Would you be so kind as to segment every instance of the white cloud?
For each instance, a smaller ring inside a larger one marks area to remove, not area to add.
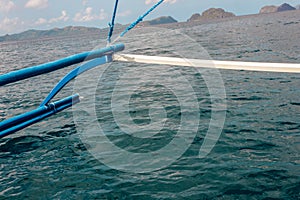
[[[63,10],[60,17],[50,19],[49,22],[50,23],[52,23],[60,21],[66,21],[70,18],[67,16],[67,12],[64,10]]]
[[[119,12],[117,16],[124,17],[128,16],[132,14],[132,11],[131,10],[127,10],[125,11],[120,13]]]
[[[48,7],[48,0],[29,0],[25,5],[26,8],[33,8],[40,9]]]
[[[44,18],[39,18],[35,23],[36,25],[40,25],[48,23],[48,21]]]
[[[158,0],[145,0],[145,3],[146,5],[156,3],[160,1]],[[163,2],[173,4],[177,2],[177,0],[166,0]]]
[[[102,9],[101,9],[99,14],[93,14],[93,9],[92,7],[88,7],[82,12],[76,13],[75,17],[73,19],[74,21],[79,22],[86,22],[96,20],[103,20],[107,18],[107,13]]]
[[[9,0],[0,0],[0,11],[3,12],[8,12],[12,10],[15,6],[14,2]]]
[[[7,17],[6,17],[1,21],[0,22],[0,32],[2,32],[9,33],[18,31],[24,24],[24,22],[20,20],[20,19],[16,17],[17,18],[11,18],[11,19]]]
[[[49,24],[54,23],[61,21],[67,21],[69,18],[66,11],[64,9],[61,13],[61,16],[54,18],[52,18],[48,20],[44,18],[40,18],[34,23],[37,25]]]

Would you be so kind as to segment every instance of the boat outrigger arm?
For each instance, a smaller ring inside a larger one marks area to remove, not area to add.
[[[114,61],[113,60],[113,54],[120,51],[124,50],[124,44],[117,44],[115,45],[106,47],[98,50],[87,52],[82,53],[68,57],[52,62],[11,72],[6,74],[0,75],[0,86],[2,86],[22,80],[39,75],[48,73],[76,64],[83,62],[88,61],[70,72],[55,86],[46,98],[42,102],[39,107],[34,110],[28,112],[0,122],[0,138],[4,137],[40,121],[61,111],[72,106],[73,105],[80,102],[79,95],[77,94],[71,96],[55,102],[49,103],[55,96],[65,85],[78,76],[83,73],[100,65]]]
[[[300,63],[280,63],[258,62],[250,62],[232,61],[210,60],[191,59],[183,58],[168,57],[152,56],[141,55],[125,54],[114,54],[114,61],[125,62],[131,62],[149,64],[169,65],[176,66],[186,67],[205,68],[221,69],[232,70],[253,71],[264,72],[271,72],[292,73],[300,73]]]

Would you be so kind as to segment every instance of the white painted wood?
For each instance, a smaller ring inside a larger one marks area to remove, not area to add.
[[[124,54],[114,54],[114,61],[131,62],[141,63],[158,64],[178,66],[192,67],[201,68],[211,68],[222,69],[239,70],[258,71],[275,72],[296,73],[300,73],[300,64],[286,63],[277,63],[255,62],[251,62],[229,61],[205,60],[193,59],[189,59],[170,57],[146,56],[142,55]]]

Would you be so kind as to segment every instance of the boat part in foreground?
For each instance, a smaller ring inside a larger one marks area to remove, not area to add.
[[[300,64],[286,63],[275,63],[255,62],[251,62],[229,61],[205,60],[195,59],[190,59],[170,57],[148,56],[141,55],[125,54],[114,54],[114,61],[132,62],[141,63],[170,65],[177,66],[181,66],[201,68],[209,68],[222,69],[239,70],[256,71],[275,72],[296,73],[300,73]]]
[[[111,46],[107,47],[95,51],[87,52],[75,55],[56,61],[48,63],[33,67],[23,69],[8,73],[9,74],[0,75],[0,86],[6,84],[11,83],[31,77],[54,71],[61,68],[81,62],[91,60],[74,69],[65,76],[52,90],[38,108],[34,110],[6,120],[0,122],[0,138],[4,137],[40,121],[75,104],[79,102],[79,94],[61,100],[53,103],[49,103],[53,98],[65,85],[78,76],[83,73],[91,69],[103,64],[107,63],[112,62],[112,57],[115,52],[121,51],[125,48],[124,44],[118,44]]]
[[[93,59],[102,57],[106,55],[110,55],[116,52],[124,50],[124,44],[115,44],[117,45],[110,46],[93,51],[87,52],[85,52],[67,57],[59,60],[39,65],[22,69],[15,71],[10,72],[6,74],[0,75],[0,86],[26,79],[32,77],[47,73],[67,67],[76,64]]]
[[[55,102],[51,103],[47,105],[28,112],[0,122],[0,138],[1,138],[13,133],[40,121],[57,113],[65,109],[70,107],[75,104],[80,102],[79,96],[80,95],[76,94],[74,95]]]

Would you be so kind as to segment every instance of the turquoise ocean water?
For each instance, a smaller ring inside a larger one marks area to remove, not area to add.
[[[0,199],[300,199],[300,74],[218,70],[225,90],[227,104],[225,123],[218,141],[210,153],[203,158],[197,157],[213,115],[211,95],[206,80],[215,81],[218,77],[205,71],[188,68],[144,64],[122,63],[118,62],[96,68],[70,84],[58,95],[57,99],[79,92],[83,96],[80,105],[76,106],[15,134],[0,140]],[[191,58],[267,62],[300,63],[300,13],[298,11],[258,16],[251,16],[202,24],[137,29],[121,40],[126,46],[125,53]],[[4,43],[0,43],[0,74],[9,71],[50,61],[106,45],[101,36],[93,36]],[[65,74],[74,66],[55,72],[1,87],[0,112],[0,120],[34,109]],[[138,153],[147,155],[144,161],[154,165],[164,159],[171,158],[179,149],[184,151],[168,165],[152,171],[140,173],[130,165],[142,167],[144,162],[129,156],[120,157],[118,153],[102,148],[122,163],[127,163],[127,170],[119,170],[108,165],[88,150],[94,148],[84,140],[84,134],[93,134],[95,140],[99,139],[100,132],[104,133],[112,144],[130,153]],[[188,148],[176,144],[165,154],[154,159],[157,151],[171,144],[183,126],[190,142]],[[82,108],[89,108],[95,111],[94,122]],[[127,116],[117,112],[123,109],[128,108]],[[138,136],[129,135],[130,130]]]

